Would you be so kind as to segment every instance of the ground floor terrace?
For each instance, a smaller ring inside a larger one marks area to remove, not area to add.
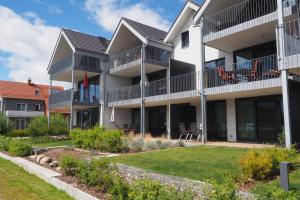
[[[223,95],[224,98],[207,98],[206,109],[207,131],[207,141],[220,141],[258,143],[279,143],[284,134],[284,125],[283,102],[282,94],[279,89],[278,93],[270,93],[264,92],[259,96],[227,95]],[[183,131],[180,128],[180,124],[184,124],[185,130],[190,131],[194,123],[200,130],[202,121],[200,96],[189,101],[181,102],[165,102],[161,104],[157,103],[151,105],[146,103],[145,114],[145,125],[146,133],[151,134],[152,137],[163,137],[173,139],[178,139]],[[138,104],[129,106],[120,106],[109,108],[106,113],[106,120],[105,124],[109,126],[120,128],[138,133],[140,132],[141,122],[140,108]],[[299,127],[300,108],[298,105],[298,95],[297,91],[299,84],[295,82],[290,82],[290,88],[291,124],[293,143],[300,143],[300,137],[298,133]]]

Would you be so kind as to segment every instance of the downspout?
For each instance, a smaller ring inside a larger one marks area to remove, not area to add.
[[[141,114],[140,118],[141,118],[140,128],[141,134],[141,138],[144,139],[145,135],[145,101],[145,70],[144,66],[145,56],[145,49],[147,45],[144,42],[141,49],[141,82],[140,80],[141,88],[141,100],[140,105],[141,103],[141,109],[140,114]],[[147,38],[147,42],[148,44],[148,40]]]

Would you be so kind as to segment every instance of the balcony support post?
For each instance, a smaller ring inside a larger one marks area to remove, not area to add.
[[[70,109],[70,132],[73,128],[73,109],[74,93],[74,67],[71,72],[72,74],[72,85],[71,94],[71,98],[70,102],[71,100]]]
[[[50,78],[49,95],[48,93],[49,97],[48,98],[48,110],[45,112],[47,112],[48,124],[48,130],[50,127],[50,122],[51,124],[50,119],[51,112],[50,109],[50,103],[49,98],[52,93],[52,79]]]
[[[291,148],[292,144],[291,127],[290,115],[289,94],[288,87],[289,89],[288,82],[288,71],[285,69],[284,62],[286,56],[285,53],[285,43],[284,24],[283,5],[283,1],[281,0],[277,0],[278,10],[278,26],[276,32],[277,40],[278,48],[277,46],[278,61],[281,71],[282,88],[283,104],[284,124],[285,140],[286,146],[287,148]]]
[[[204,24],[203,16],[200,23],[200,33],[201,49],[200,58],[201,62],[200,63],[200,80],[202,80],[198,83],[200,83],[200,91],[199,89],[201,100],[201,113],[202,131],[202,135],[203,135],[202,139],[202,143],[205,143],[207,140],[206,117],[206,105],[205,86],[205,51],[204,36],[204,29],[203,22]]]
[[[141,120],[140,125],[141,138],[144,139],[145,133],[145,69],[144,65],[145,55],[145,50],[146,46],[147,45],[143,44],[141,50],[141,82],[140,80],[141,88],[141,100],[140,104],[141,108],[140,115],[141,113],[140,120]]]

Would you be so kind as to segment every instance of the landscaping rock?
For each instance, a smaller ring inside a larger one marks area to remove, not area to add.
[[[48,149],[44,148],[35,148],[37,149],[33,149],[34,154],[37,155],[38,155],[42,153],[47,152]]]
[[[56,161],[54,161],[50,163],[49,166],[51,168],[58,167],[58,162]]]
[[[29,159],[36,160],[37,155],[36,157],[36,155],[33,155],[28,157],[31,158]]]
[[[52,162],[52,159],[49,157],[43,157],[40,161],[41,164],[46,164]]]
[[[56,171],[60,172],[58,171],[61,171],[61,167],[58,167],[57,166]]]
[[[37,155],[36,158],[36,162],[40,162],[41,159],[45,157],[45,155]]]

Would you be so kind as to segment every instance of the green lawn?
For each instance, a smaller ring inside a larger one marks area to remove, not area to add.
[[[247,149],[235,148],[204,146],[197,146],[199,147],[180,148],[163,150],[152,152],[127,155],[108,159],[113,162],[122,163],[155,172],[165,174],[185,177],[196,180],[206,181],[209,179],[214,178],[219,182],[223,180],[223,174],[231,174],[240,173],[239,165],[238,162],[241,155],[245,153]]]
[[[0,199],[3,200],[62,200],[71,200],[72,198],[48,184],[39,178],[26,172],[26,171],[10,162],[0,158]]]

